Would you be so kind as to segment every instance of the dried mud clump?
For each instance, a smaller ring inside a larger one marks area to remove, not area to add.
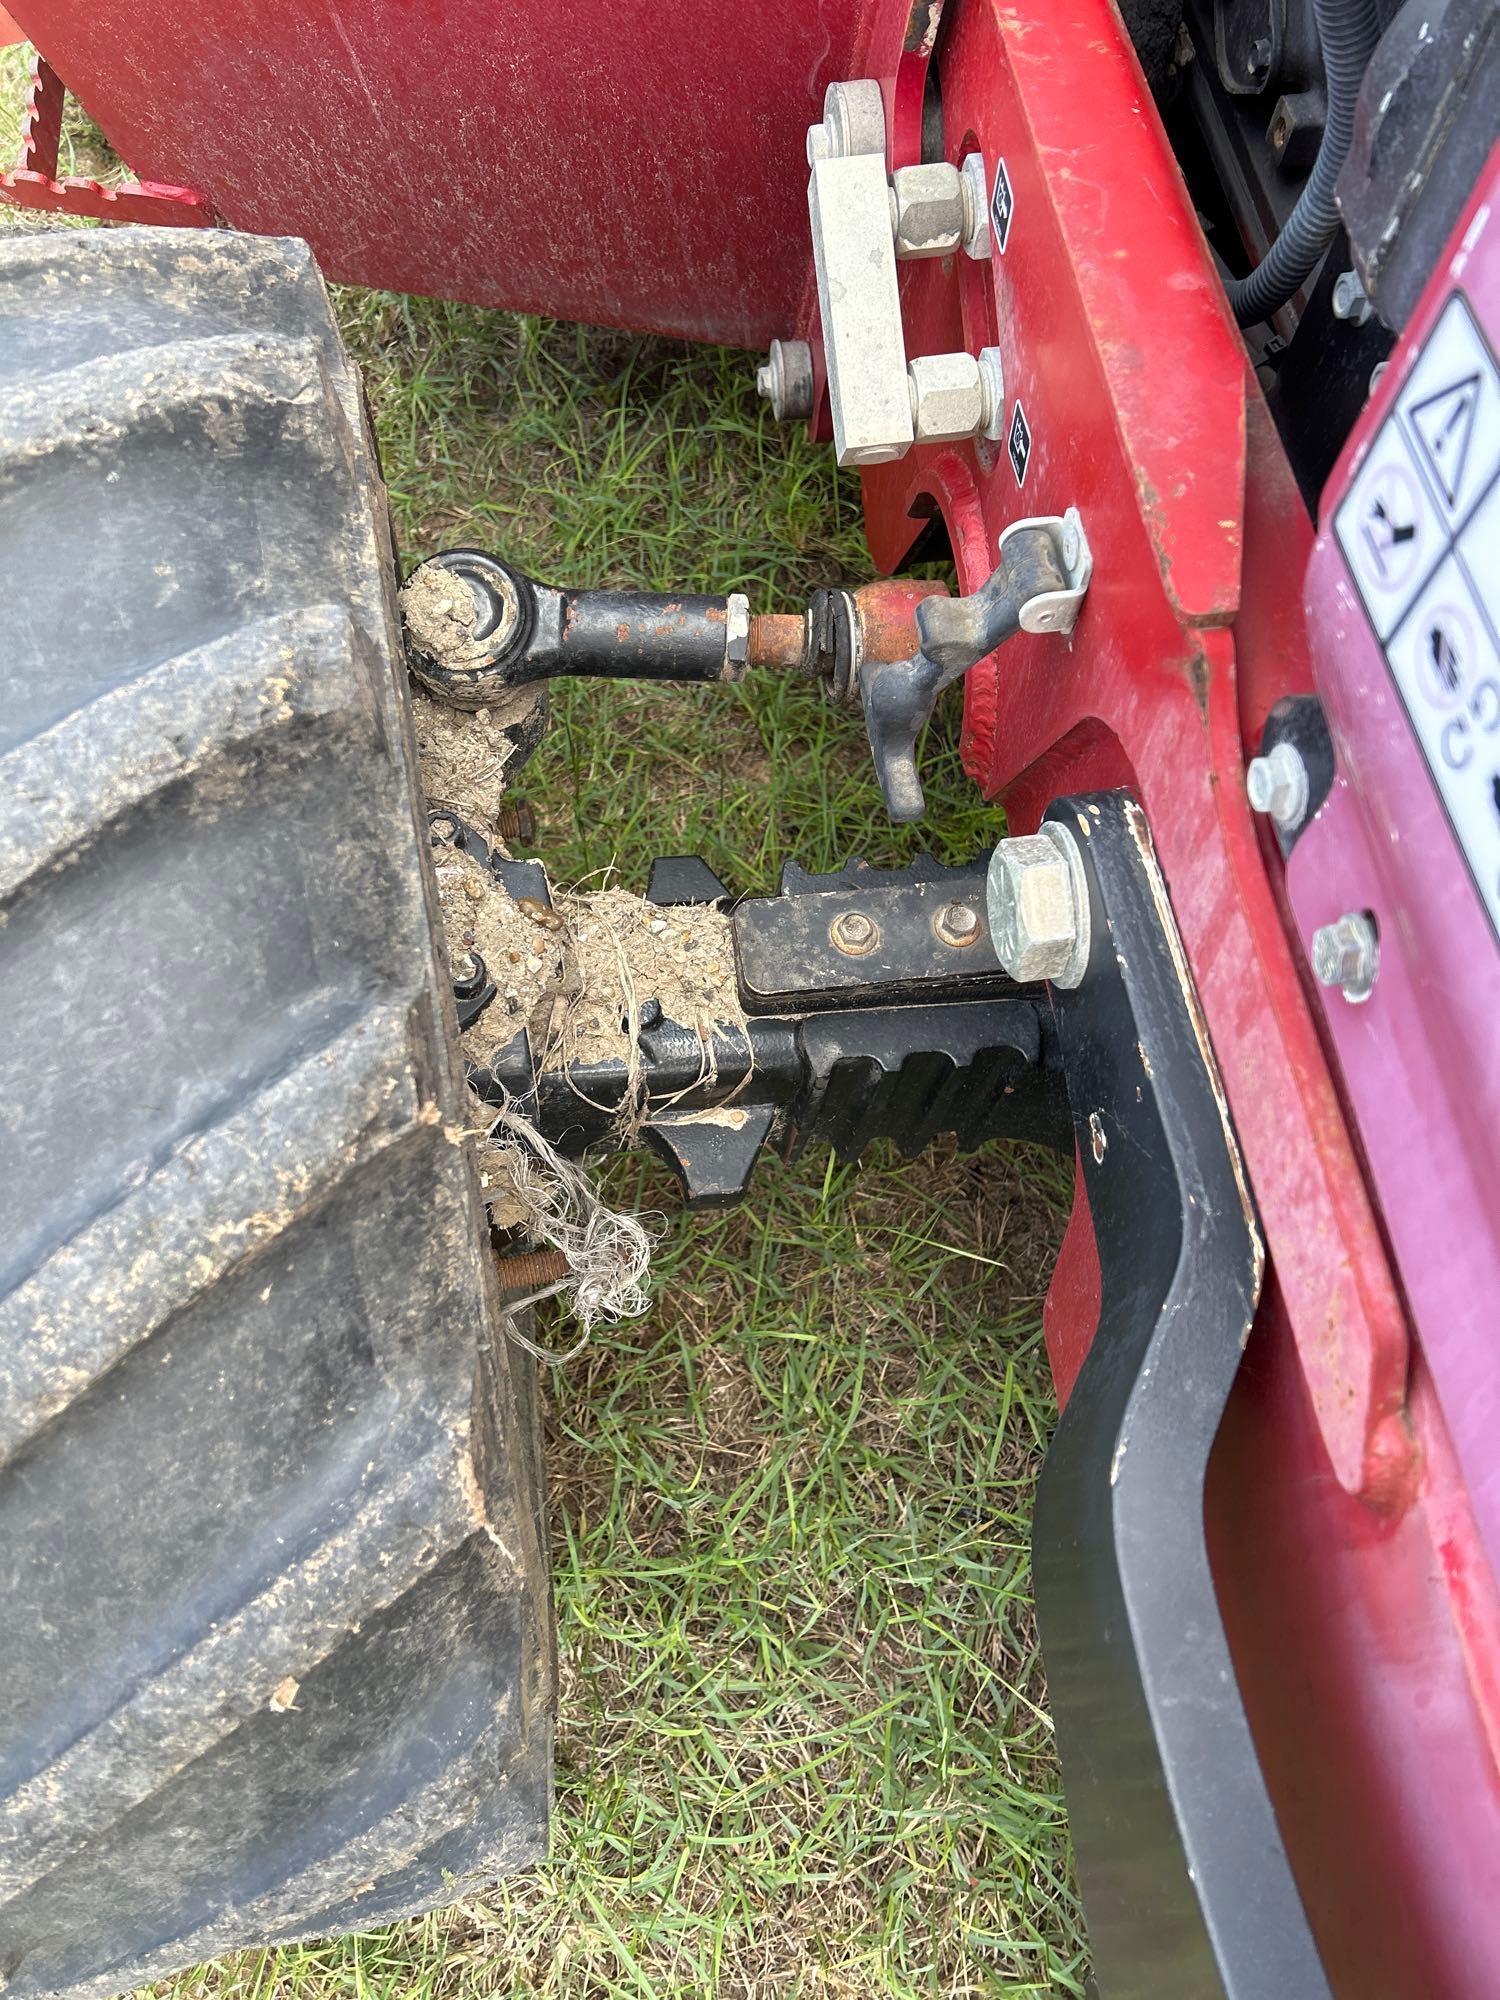
[[[472,592],[462,577],[436,563],[421,564],[400,591],[400,606],[408,635],[418,649],[442,665],[459,668],[480,664],[484,649],[474,636],[475,608]]]

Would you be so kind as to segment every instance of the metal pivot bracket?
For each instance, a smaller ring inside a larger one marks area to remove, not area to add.
[[[944,689],[1017,632],[1070,634],[1092,573],[1092,558],[1077,508],[1062,517],[1039,517],[1010,524],[999,538],[1000,561],[982,588],[967,597],[933,597],[917,606],[915,617],[920,650],[906,661],[862,663],[859,669],[859,693],[877,775],[890,818],[900,823],[921,819],[925,803],[915,759],[916,743]]]
[[[952,254],[962,242],[969,256],[987,256],[989,244],[981,194],[983,175],[941,163],[898,169],[893,181],[886,180],[884,106],[879,84],[862,80],[828,86],[823,122],[808,128],[809,212],[836,459],[841,466],[878,464],[903,457],[913,443],[1002,435],[1005,401],[1000,349],[917,356],[907,363],[896,260]],[[757,378],[778,411],[802,407],[807,394],[787,381],[787,349],[780,343]]]

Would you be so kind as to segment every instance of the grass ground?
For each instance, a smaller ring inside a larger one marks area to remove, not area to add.
[[[533,1876],[414,1924],[325,1945],[251,1954],[153,1990],[160,2000],[441,2000],[458,1995],[641,1996],[1018,1996],[1082,1992],[1085,1956],[1029,1599],[1027,1540],[1033,1484],[1053,1414],[1038,1311],[1068,1192],[1064,1169],[1015,1148],[966,1159],[940,1149],[909,1166],[883,1155],[843,1169],[820,1155],[791,1170],[761,1167],[752,1205],[723,1219],[681,1217],[670,1180],[641,1160],[610,1169],[614,1197],[669,1212],[650,1318],[606,1332],[548,1384],[548,1451],[562,1683],[553,1859]],[[811,585],[866,575],[856,484],[757,405],[746,357],[387,295],[342,291],[337,310],[367,382],[406,556],[472,539],[558,580],[750,592],[756,608],[798,608]],[[923,838],[885,823],[860,733],[803,686],[753,680],[739,690],[657,692],[587,683],[563,691],[555,729],[519,785],[542,821],[541,851],[560,882],[617,877],[640,887],[650,853],[696,850],[737,887],[771,887],[785,855],[825,868],[860,853],[885,864],[908,859]],[[926,745],[927,841],[945,859],[967,858],[999,829],[959,771],[949,713]],[[92,172],[98,141],[79,125],[68,136]],[[1,74],[13,107],[19,70],[14,51]]]

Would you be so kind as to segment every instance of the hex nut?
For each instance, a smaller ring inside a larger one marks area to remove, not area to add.
[[[1277,827],[1288,832],[1298,828],[1306,813],[1310,794],[1309,775],[1303,759],[1293,744],[1281,740],[1265,753],[1252,759],[1246,769],[1246,789],[1248,801],[1255,812],[1269,815]]]
[[[853,956],[867,956],[880,941],[880,928],[873,918],[858,910],[847,910],[835,917],[829,927],[829,939],[842,954]]]
[[[963,221],[962,247],[966,255],[977,260],[990,260],[993,247],[988,208],[988,177],[983,154],[974,151],[965,157],[960,168]]]
[[[1373,308],[1358,274],[1352,270],[1346,270],[1336,278],[1331,293],[1331,310],[1335,318],[1357,326],[1365,324],[1371,317]]]
[[[971,438],[981,427],[986,404],[978,359],[966,353],[955,353],[918,357],[907,363],[915,439],[926,442]]]
[[[959,170],[945,161],[899,168],[891,177],[893,224],[898,258],[921,258],[953,254],[960,244],[964,227],[964,203]]]
[[[747,669],[750,620],[749,599],[744,593],[728,593],[726,602],[725,637],[726,644],[724,679],[733,682],[743,679]]]
[[[1067,828],[1050,821],[1035,835],[1005,838],[997,845],[990,862],[987,879],[988,914],[992,939],[1001,965],[1012,978],[1024,983],[1046,980],[1066,989],[1080,985],[1088,964],[1090,933],[1087,887],[1076,842]]]
[[[1311,940],[1311,958],[1316,977],[1324,987],[1340,991],[1351,1004],[1360,1004],[1370,997],[1379,969],[1379,937],[1374,921],[1366,912],[1347,912],[1333,923],[1317,928]]]

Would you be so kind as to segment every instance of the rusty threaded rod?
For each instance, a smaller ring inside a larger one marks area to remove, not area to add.
[[[503,840],[517,839],[525,843],[533,842],[537,835],[537,824],[534,812],[528,803],[518,800],[514,802],[501,802],[496,818],[496,828]]]
[[[804,619],[801,615],[757,614],[750,618],[747,656],[749,665],[795,670],[802,668],[804,653]]]
[[[565,1253],[554,1248],[505,1253],[496,1258],[502,1293],[525,1293],[561,1282],[568,1276],[571,1266]]]

